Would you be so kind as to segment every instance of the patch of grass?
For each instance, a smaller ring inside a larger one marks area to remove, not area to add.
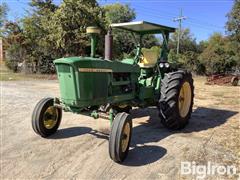
[[[11,81],[26,80],[43,79],[56,79],[55,75],[41,74],[29,74],[19,73],[15,73],[10,70],[2,63],[0,65],[0,81]]]

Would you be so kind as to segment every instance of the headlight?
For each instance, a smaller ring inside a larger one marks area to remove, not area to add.
[[[168,68],[170,67],[169,63],[165,63],[165,67]]]
[[[160,69],[161,68],[165,68],[163,67],[168,68],[170,67],[170,64],[168,63],[163,63],[163,62],[159,64]]]
[[[164,63],[160,63],[159,66],[161,68],[165,67],[164,66]]]

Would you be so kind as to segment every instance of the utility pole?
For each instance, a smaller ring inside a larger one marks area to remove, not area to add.
[[[179,54],[180,39],[181,34],[182,22],[182,21],[186,19],[188,17],[183,16],[182,13],[182,8],[180,11],[180,16],[175,18],[174,21],[174,22],[178,21],[179,23],[178,37],[177,46],[177,54]]]

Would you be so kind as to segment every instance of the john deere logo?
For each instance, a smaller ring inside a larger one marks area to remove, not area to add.
[[[112,69],[102,69],[88,68],[79,68],[79,72],[112,72]]]

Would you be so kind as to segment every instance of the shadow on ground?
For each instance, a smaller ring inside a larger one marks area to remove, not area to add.
[[[212,108],[198,107],[193,113],[188,125],[184,129],[177,131],[171,131],[167,129],[161,125],[160,120],[158,116],[158,112],[157,108],[135,109],[131,110],[131,114],[133,119],[142,117],[149,116],[148,120],[133,128],[133,133],[128,158],[124,161],[123,165],[130,166],[140,166],[155,162],[164,156],[168,152],[165,148],[157,146],[151,145],[146,145],[146,143],[157,142],[173,134],[178,133],[186,133],[197,132],[222,125],[231,117],[237,114],[239,112],[234,111],[215,109]],[[61,129],[55,134],[50,137],[52,139],[59,139],[68,138],[85,134],[91,134],[99,138],[108,139],[108,134],[97,131],[87,127],[73,127],[71,128]]]
[[[54,134],[47,138],[52,139],[62,139],[78,136],[85,134],[90,133],[92,129],[88,127],[69,127],[71,128],[60,129]]]
[[[198,107],[192,114],[191,118],[188,125],[184,129],[176,131],[172,131],[167,129],[161,124],[158,116],[158,112],[157,108],[137,109],[132,110],[131,114],[133,118],[138,118],[146,116],[150,116],[148,120],[133,128],[133,134],[131,143],[131,147],[134,147],[129,152],[128,158],[124,161],[123,165],[139,166],[154,162],[158,160],[166,154],[167,150],[161,147],[157,146],[151,146],[145,145],[146,143],[157,142],[173,134],[180,133],[188,133],[197,132],[205,130],[219,126],[223,124],[231,117],[237,114],[239,112],[234,111],[215,109],[212,108]],[[139,148],[139,144],[144,145]]]

